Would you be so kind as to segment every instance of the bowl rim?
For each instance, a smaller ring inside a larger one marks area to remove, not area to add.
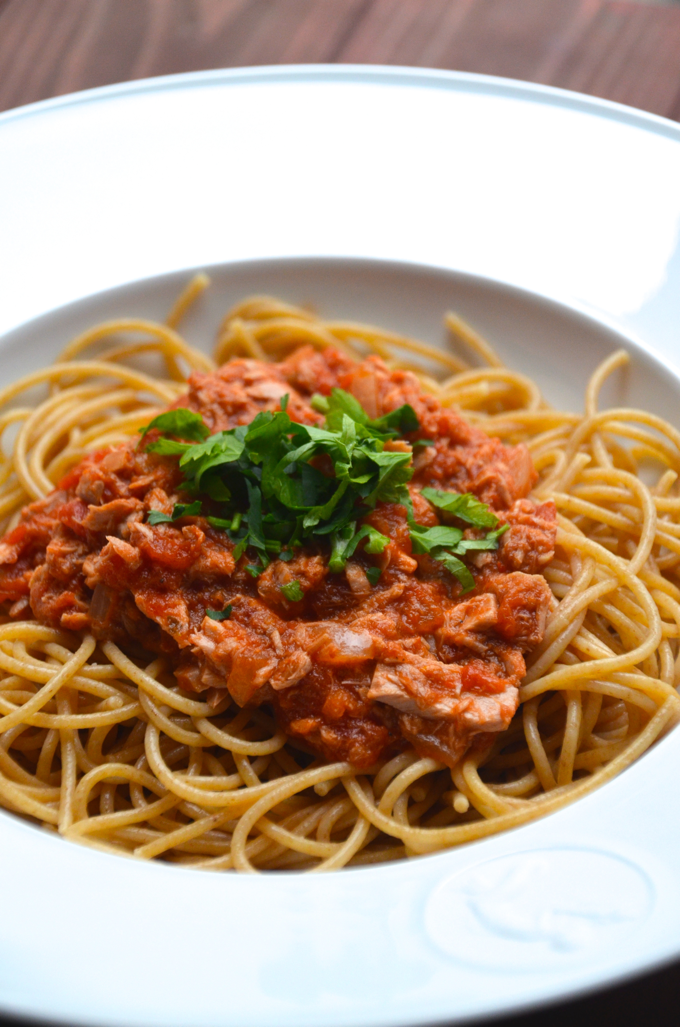
[[[0,125],[80,105],[95,104],[141,94],[218,85],[333,82],[369,85],[407,85],[530,101],[592,114],[600,114],[609,120],[647,130],[680,142],[680,126],[666,119],[616,103],[555,88],[484,75],[392,66],[342,65],[275,65],[271,67],[220,69],[166,76],[101,87],[38,102],[0,114]],[[649,949],[642,963],[639,957],[613,971],[600,971],[595,978],[578,983],[566,978],[558,985],[547,980],[527,998],[514,1000],[501,1008],[495,1007],[472,1013],[456,1022],[466,1022],[505,1015],[592,991],[635,974],[640,974],[676,958],[680,945],[677,930],[673,944]],[[424,262],[358,258],[367,264],[392,264],[485,281],[515,293],[522,293],[550,306],[575,313],[611,330],[621,341],[630,343],[639,358],[669,372],[663,362],[624,325],[600,311],[519,286],[513,282]],[[172,270],[168,272],[120,283],[110,289],[96,291],[45,311],[12,327],[2,338],[7,339],[43,319],[55,316],[59,311],[160,278],[186,275],[189,269]],[[337,1021],[363,1027],[365,1023],[387,1025],[424,1023],[442,1024],[451,1022],[452,998],[446,1010],[418,1019],[393,1015],[383,1020],[369,1012],[359,1021],[356,1013],[341,1016]],[[223,263],[236,265],[313,260],[356,261],[350,256],[312,255],[308,257],[255,257]],[[51,1018],[52,1023],[94,1023],[94,1017],[70,1013]],[[25,1009],[5,1004],[6,1011],[35,1023],[37,1015],[45,1023],[47,1015],[26,1013]],[[108,856],[69,845],[67,849],[82,852],[98,866],[105,867],[98,858]],[[670,748],[668,735],[655,751],[656,760]],[[164,866],[163,872],[183,872],[186,882],[197,876],[184,873],[186,868]],[[388,866],[378,868],[381,877],[396,878],[394,867]],[[421,863],[433,866],[450,855],[450,850]],[[516,830],[499,837],[510,837],[515,836],[524,834]],[[114,857],[115,866],[132,863]],[[375,880],[378,875],[362,874],[363,880]],[[31,825],[20,822],[22,828],[35,834]],[[590,797],[567,809],[579,809]],[[445,872],[443,867],[440,873],[428,875],[439,880]],[[244,881],[245,890],[252,891],[252,882]],[[112,1022],[103,1017],[96,1021],[102,1025]],[[138,1021],[146,1026],[152,1022],[149,1018]],[[310,880],[300,873],[297,879]]]
[[[654,128],[658,133],[680,141],[680,122],[615,101],[554,86],[501,76],[456,70],[424,68],[406,65],[362,64],[344,63],[333,64],[310,63],[217,68],[140,78],[72,92],[14,107],[0,113],[0,124],[62,108],[94,103],[142,93],[163,92],[189,87],[198,88],[213,84],[249,84],[281,82],[351,82],[364,84],[419,85],[426,87],[436,86],[452,90],[511,97],[540,103],[548,99],[552,105],[590,113],[604,112],[609,119],[637,127]]]

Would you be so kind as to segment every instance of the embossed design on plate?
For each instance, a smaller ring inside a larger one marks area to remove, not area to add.
[[[606,956],[650,915],[655,890],[647,874],[630,860],[602,850],[563,847],[518,852],[475,865],[439,883],[426,905],[425,922],[430,939],[444,952],[462,962],[483,966],[497,966],[512,970],[553,969],[597,955]]]

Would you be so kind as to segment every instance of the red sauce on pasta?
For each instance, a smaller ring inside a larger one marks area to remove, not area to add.
[[[390,539],[385,551],[372,556],[358,548],[342,573],[330,573],[324,545],[310,542],[288,562],[276,558],[254,579],[246,553],[235,560],[233,541],[201,516],[183,518],[179,524],[148,524],[149,511],[172,512],[175,503],[185,501],[177,461],[148,452],[138,440],[84,458],[48,497],[27,507],[18,526],[0,541],[0,597],[13,617],[33,616],[46,624],[115,641],[128,649],[165,654],[182,689],[204,695],[217,710],[230,696],[240,705],[269,705],[279,724],[301,747],[328,760],[346,760],[362,770],[409,746],[452,767],[472,744],[485,744],[508,725],[518,705],[518,685],[525,671],[524,655],[541,642],[552,595],[540,571],[553,557],[556,520],[554,505],[527,498],[536,476],[526,446],[506,447],[424,393],[412,372],[389,370],[377,356],[358,364],[334,349],[319,353],[305,346],[279,364],[235,359],[213,374],[192,374],[186,396],[176,404],[198,412],[213,433],[248,423],[262,410],[278,410],[285,394],[291,420],[312,426],[324,420],[309,403],[311,396],[340,386],[354,396],[373,419],[410,403],[419,418],[419,436],[432,444],[415,449],[410,493],[416,523],[430,527],[439,524],[440,513],[420,493],[425,486],[475,495],[508,527],[494,551],[478,551],[468,557],[475,588],[463,595],[460,582],[436,559],[413,551],[404,505],[380,502],[364,520]],[[297,581],[301,598],[289,599],[281,588]],[[222,611],[231,606],[229,619],[213,619],[207,611]],[[366,571],[379,567],[380,579],[373,585]]]

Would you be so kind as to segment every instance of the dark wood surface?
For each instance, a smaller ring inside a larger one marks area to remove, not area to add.
[[[125,80],[207,68],[261,64],[327,62],[386,63],[468,70],[546,83],[611,99],[680,120],[680,7],[612,0],[0,0],[0,110],[64,93]]]
[[[0,0],[0,110],[74,91],[126,80],[207,68],[264,64],[341,62],[397,64],[475,71],[549,84],[608,98],[680,121],[680,7],[611,0]],[[680,1021],[680,966],[675,966],[585,999],[503,1021],[504,1027],[610,1027],[676,1026]]]

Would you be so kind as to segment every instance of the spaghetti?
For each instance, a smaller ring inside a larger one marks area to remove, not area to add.
[[[309,312],[266,297],[250,297],[231,311],[218,330],[215,364],[243,355],[261,360],[280,359],[302,344],[340,349],[356,359],[375,352],[393,367],[410,368],[441,404],[463,410],[467,419],[508,444],[526,443],[540,477],[531,498],[554,501],[558,510],[557,554],[544,572],[552,592],[552,609],[543,640],[530,656],[518,714],[490,749],[472,749],[452,770],[409,749],[360,774],[349,762],[324,763],[287,737],[264,709],[215,708],[180,688],[163,657],[140,662],[115,643],[5,615],[0,626],[0,804],[68,838],[104,849],[210,869],[333,869],[431,852],[496,833],[560,808],[614,777],[645,751],[680,716],[680,493],[680,432],[650,413],[628,409],[598,410],[602,383],[629,358],[616,352],[596,370],[587,387],[584,416],[550,410],[531,380],[504,367],[488,344],[454,314],[445,319],[451,336],[481,364],[473,367],[452,353],[366,325],[319,319]],[[183,314],[209,282],[199,275],[177,301],[164,325],[137,319],[100,324],[69,343],[57,362],[0,391],[0,430],[11,453],[0,465],[0,528],[11,529],[25,504],[41,498],[89,452],[122,443],[182,394],[188,372],[213,370],[213,361],[187,344],[176,331]],[[48,393],[36,407],[18,404],[37,385]],[[142,369],[154,355],[164,366],[161,378]],[[643,483],[642,470],[655,476],[651,487]]]

